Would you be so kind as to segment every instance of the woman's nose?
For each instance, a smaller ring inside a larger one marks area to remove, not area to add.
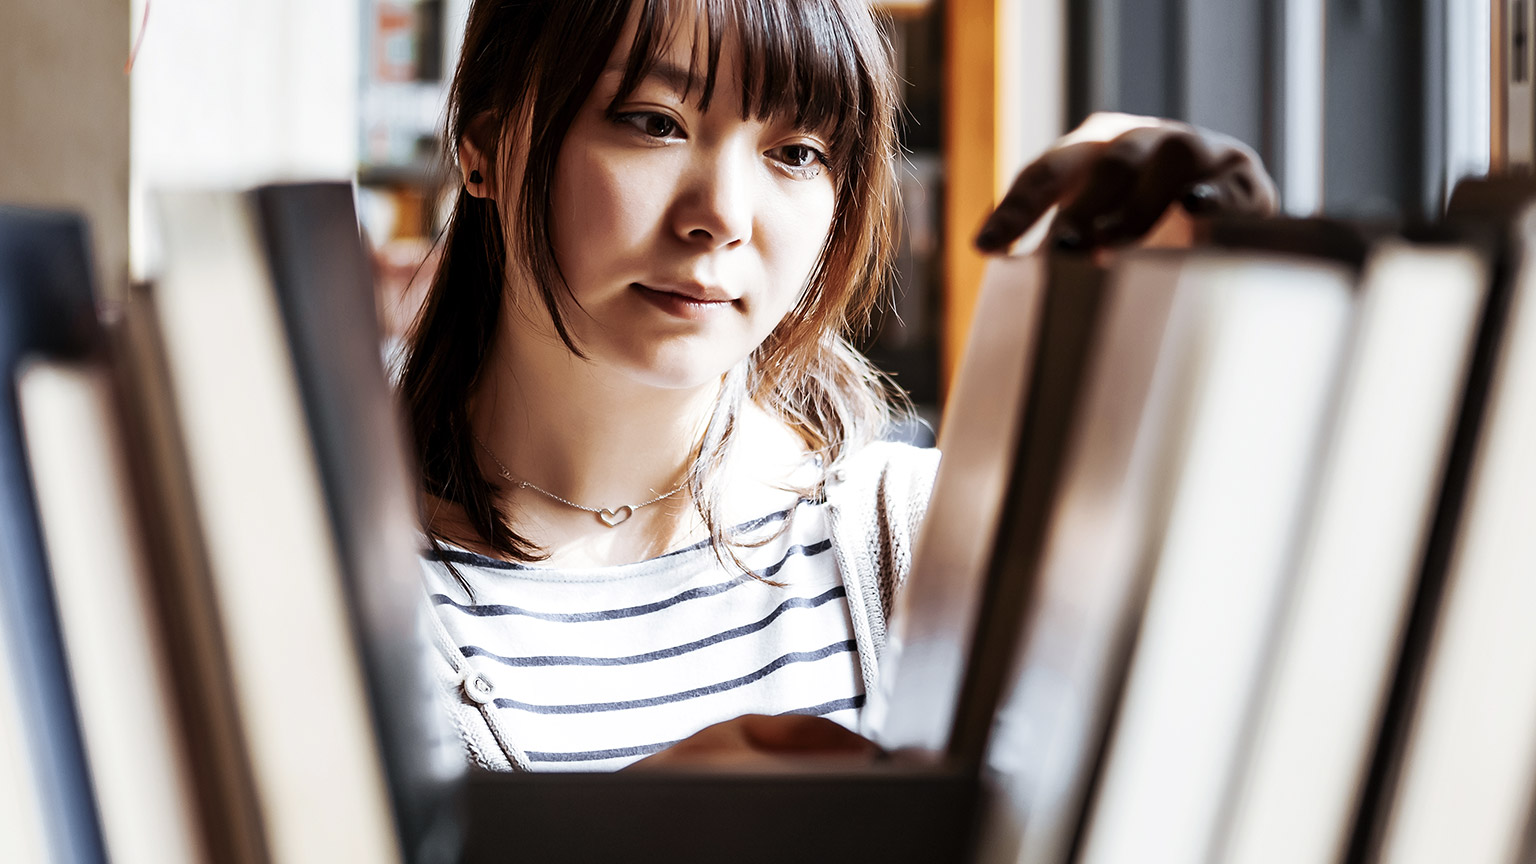
[[[701,150],[691,164],[675,207],[674,218],[675,231],[686,242],[711,249],[726,248],[749,243],[753,228],[753,193],[755,178],[751,159],[754,154],[739,152],[742,148],[722,147],[714,150]]]

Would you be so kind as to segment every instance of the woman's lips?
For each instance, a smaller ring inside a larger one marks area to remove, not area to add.
[[[677,291],[649,287],[640,283],[631,283],[631,288],[637,291],[642,298],[669,315],[686,320],[704,320],[734,308],[736,300],[727,298],[713,299],[704,299]]]

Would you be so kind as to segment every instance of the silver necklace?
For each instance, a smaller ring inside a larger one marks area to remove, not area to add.
[[[498,467],[500,476],[521,489],[531,490],[572,508],[594,514],[606,527],[613,528],[631,518],[635,511],[673,496],[685,488],[687,481],[662,494],[642,503],[622,505],[616,508],[597,508],[581,505],[542,488],[528,481],[515,478],[507,467],[491,449],[471,430],[472,437]]]

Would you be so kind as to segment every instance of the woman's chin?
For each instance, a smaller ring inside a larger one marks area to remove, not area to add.
[[[630,370],[628,377],[639,385],[659,390],[676,391],[686,391],[715,386],[728,369],[710,370],[700,370],[696,365],[691,368],[657,367],[648,367]]]
[[[640,385],[661,390],[683,391],[715,386],[727,372],[743,358],[734,356],[712,362],[695,352],[682,351],[632,358],[622,366],[625,377]]]

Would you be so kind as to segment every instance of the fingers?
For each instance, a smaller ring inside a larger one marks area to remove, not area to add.
[[[1125,163],[1135,180],[1100,193],[1089,188],[1061,211],[1055,233],[1058,247],[1075,248],[1116,245],[1141,239],[1157,224],[1171,204],[1180,203],[1192,214],[1223,212],[1263,212],[1266,199],[1255,175],[1263,175],[1255,156],[1237,142],[1203,134],[1192,127],[1177,126],[1144,132],[1138,140],[1116,141],[1102,157],[1105,162]]]
[[[1060,208],[1051,230],[1055,244],[1062,248],[1081,249],[1125,243],[1141,238],[1157,223],[1170,204],[1179,203],[1191,214],[1271,215],[1279,208],[1278,191],[1255,153],[1240,141],[1185,124],[1165,121],[1133,123],[1147,118],[1125,118],[1122,129],[1108,142],[1074,133],[1023,171],[983,227],[975,243],[982,252],[1004,251],[1054,205]]]
[[[1108,161],[1120,161],[1139,167],[1134,187],[1103,195],[1086,188],[1079,198],[1063,208],[1059,219],[1063,227],[1057,230],[1058,245],[1069,248],[1116,245],[1140,239],[1150,231],[1171,204],[1180,203],[1190,214],[1270,215],[1278,208],[1278,192],[1253,151],[1235,140],[1187,127],[1174,126],[1145,133],[1146,140],[1113,143],[1102,158]]]
[[[1177,190],[1213,157],[1198,136],[1161,127],[1131,131],[1105,146],[1080,190],[1062,206],[1052,230],[1057,246],[1070,249],[1085,248],[1110,243],[1124,236],[1139,236],[1157,220]]]
[[[976,244],[982,252],[995,252],[1004,250],[1020,237],[1042,216],[1078,183],[1103,145],[1099,142],[1085,141],[1054,148],[1030,164],[1021,172],[994,211],[984,223],[976,239]]]
[[[880,749],[867,739],[824,717],[801,715],[748,715],[740,718],[745,737],[753,746],[765,750],[780,752],[818,753],[852,755],[878,755]]]
[[[1094,168],[1101,153],[1114,140],[1121,149],[1134,149],[1134,142],[1151,140],[1147,135],[1167,126],[1166,121],[1151,117],[1113,112],[1095,112],[1022,171],[978,234],[974,244],[984,252],[999,252],[1007,249],[1047,212],[1074,194]]]
[[[770,766],[795,757],[823,757],[872,759],[882,754],[878,746],[838,724],[823,717],[800,715],[745,715],[707,727],[681,741],[630,766],[636,770],[688,766],[732,767],[740,769],[756,766]]]

